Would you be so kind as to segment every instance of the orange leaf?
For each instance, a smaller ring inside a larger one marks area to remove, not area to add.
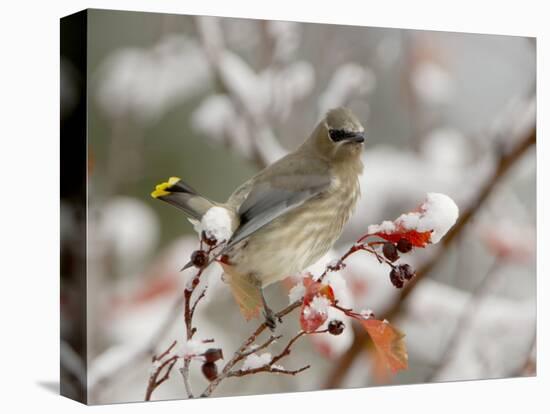
[[[405,335],[397,329],[387,322],[373,319],[361,320],[361,323],[367,331],[373,342],[378,352],[379,357],[386,367],[394,373],[400,370],[408,369],[408,357],[405,343],[403,339]]]
[[[306,289],[304,296],[304,304],[309,304],[314,297],[318,295],[324,296],[332,303],[334,303],[335,299],[333,290],[330,285],[315,281],[310,277],[305,277],[303,280],[303,284]]]
[[[386,240],[391,242],[396,243],[402,238],[409,240],[413,246],[422,248],[431,242],[431,235],[432,231],[420,232],[415,230],[411,230],[401,231],[398,230],[392,233],[385,233],[381,232],[375,233],[375,235]]]

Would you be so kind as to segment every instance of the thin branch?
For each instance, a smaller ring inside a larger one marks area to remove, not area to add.
[[[261,333],[266,330],[267,326],[266,322],[264,320],[256,329],[241,345],[230,360],[226,363],[219,376],[208,385],[201,395],[202,397],[206,397],[210,396],[220,383],[222,381],[227,377],[234,366],[238,362],[242,359],[242,354],[245,353],[250,345],[255,342]],[[280,320],[297,308],[301,306],[303,302],[303,298],[294,302],[275,314],[276,319]]]
[[[194,398],[194,397],[190,383],[189,378],[189,372],[190,364],[191,360],[189,358],[185,358],[184,361],[183,367],[179,370],[182,376],[186,393],[189,399]]]
[[[176,346],[177,342],[175,339],[170,346],[162,353],[160,355],[156,356],[153,357],[153,362],[162,360],[165,357],[172,351],[175,346]]]
[[[203,289],[193,304],[191,304],[193,295],[200,282],[200,279],[207,266],[199,269],[190,281],[183,293],[184,317],[186,329],[186,340],[190,341],[196,332],[196,328],[193,325],[193,318],[196,307],[201,300],[205,296],[207,288]],[[189,380],[189,372],[192,356],[187,356],[183,358],[183,367],[179,370],[183,378],[186,393],[189,398],[193,398],[193,394]],[[160,371],[157,369],[150,378],[146,393],[146,399],[150,399],[153,391],[163,382],[168,378],[164,379],[160,382],[155,379]],[[170,347],[158,357],[153,357],[153,362],[158,361],[168,355],[175,345],[175,340]],[[206,254],[209,255],[219,246],[212,246],[206,249]],[[169,367],[168,375],[175,364],[178,357],[176,356],[169,359],[177,358]],[[200,246],[202,251],[204,245],[202,239]],[[213,342],[210,339],[202,342]],[[178,305],[182,302],[179,300]]]
[[[252,354],[264,349],[268,347],[277,340],[283,337],[282,336],[282,335],[273,336],[273,335],[268,338],[269,339],[259,346],[255,347],[253,347],[249,350],[245,352],[240,353],[240,355],[239,360],[243,359]]]
[[[307,365],[295,370],[288,370],[283,368],[266,365],[266,366],[251,370],[247,370],[243,371],[244,370],[231,371],[226,377],[241,377],[262,372],[275,373],[279,373],[291,375],[296,375],[310,368],[310,365]]]
[[[199,296],[196,300],[194,304],[192,306],[190,311],[191,313],[191,317],[193,317],[194,316],[195,310],[198,304],[204,297],[206,293],[207,289],[207,287],[205,287],[201,292]]]
[[[145,394],[145,401],[150,401],[153,391],[157,388],[163,383],[168,380],[171,372],[174,366],[178,359],[178,355],[174,355],[170,358],[166,358],[170,353],[178,342],[174,340],[172,343],[165,351],[158,355],[153,356],[152,361],[154,364],[158,364],[152,372],[149,378]],[[159,378],[160,374],[164,371],[164,375]]]
[[[142,347],[136,351],[128,355],[127,359],[123,361],[118,365],[98,379],[90,393],[98,393],[103,389],[107,388],[119,377],[135,368],[142,361],[153,354],[159,343],[164,339],[180,313],[183,295],[179,295],[172,305],[168,313],[158,328],[150,337]]]
[[[342,269],[346,266],[345,261],[348,257],[355,253],[359,251],[365,251],[370,253],[374,255],[380,263],[385,263],[392,268],[396,267],[393,263],[383,256],[378,253],[373,247],[381,243],[377,241],[373,242],[365,243],[361,242],[372,235],[369,234],[364,235],[354,244],[334,263],[328,264],[323,272],[317,280],[322,281],[326,277],[329,272],[338,271]]]
[[[291,353],[291,348],[298,339],[305,335],[325,333],[329,330],[327,329],[311,332],[300,331],[293,337],[289,341],[283,350],[278,354],[272,357],[268,363],[262,366],[255,368],[234,370],[228,371],[227,377],[242,376],[254,374],[262,372],[280,373],[292,375],[295,375],[309,368],[310,364],[296,370],[288,370],[282,367],[275,365],[276,363]],[[267,342],[273,342],[271,339]]]
[[[193,337],[197,329],[193,325],[193,318],[196,307],[200,301],[206,294],[207,286],[203,289],[192,306],[191,303],[193,294],[199,284],[203,272],[208,266],[199,269],[189,285],[184,292],[184,315],[186,330],[186,338],[189,342]],[[189,378],[189,373],[191,362],[191,358],[184,358],[183,366],[180,370],[183,380],[186,393],[188,398],[192,398],[194,397]],[[206,253],[210,258],[210,255],[219,245],[209,247],[206,251]],[[201,239],[201,250],[203,247],[203,243]]]

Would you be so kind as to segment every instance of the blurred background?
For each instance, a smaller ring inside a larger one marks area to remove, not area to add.
[[[361,201],[334,250],[318,263],[318,270],[367,230],[367,226],[409,211],[423,200],[427,192],[442,192],[454,198],[461,210],[461,220],[448,242],[406,255],[404,260],[420,270],[421,278],[405,295],[390,284],[387,269],[370,256],[355,254],[337,277],[344,303],[357,309],[369,308],[405,333],[409,356],[409,369],[394,376],[382,375],[374,363],[374,352],[365,335],[347,319],[344,334],[319,336],[299,342],[284,364],[289,369],[311,363],[312,368],[294,377],[263,374],[225,380],[213,395],[220,396],[477,379],[532,375],[536,374],[535,163],[535,39],[516,37],[129,12],[93,10],[88,11],[87,91],[88,133],[87,352],[72,348],[70,337],[80,334],[71,275],[62,278],[62,315],[64,338],[61,369],[81,377],[83,364],[78,355],[86,354],[90,404],[143,400],[151,365],[151,353],[164,350],[174,339],[183,339],[186,331],[176,303],[190,272],[179,273],[199,241],[182,212],[149,197],[156,184],[175,174],[213,200],[222,201],[244,180],[300,144],[328,109],[342,105],[350,107],[367,128]],[[257,321],[245,322],[221,278],[221,269],[214,265],[208,271],[209,290],[195,317],[199,338],[213,338],[228,357],[257,325]],[[62,121],[74,111],[82,73],[62,56]],[[154,399],[185,398],[181,376],[176,372],[155,392]],[[287,305],[289,282],[268,287],[267,299],[276,310]],[[62,242],[69,256],[72,224],[67,213],[62,224]],[[192,365],[191,382],[198,391],[207,386],[197,363]],[[287,337],[298,330],[298,312],[278,328]],[[62,210],[70,213],[71,203],[62,203]]]

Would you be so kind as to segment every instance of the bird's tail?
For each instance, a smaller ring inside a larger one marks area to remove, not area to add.
[[[159,199],[173,205],[182,210],[192,219],[200,221],[205,212],[216,204],[200,195],[193,189],[179,178],[177,177],[170,177],[168,181],[158,184],[155,189],[150,195],[154,198]]]

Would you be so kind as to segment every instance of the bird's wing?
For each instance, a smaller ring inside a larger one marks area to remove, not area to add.
[[[302,204],[309,199],[321,193],[330,186],[330,177],[326,169],[314,168],[307,168],[307,171],[302,171],[298,168],[291,168],[283,173],[284,168],[278,168],[271,174],[266,174],[258,177],[247,196],[239,208],[240,224],[225,248],[230,248],[271,222],[278,217],[289,212]]]

